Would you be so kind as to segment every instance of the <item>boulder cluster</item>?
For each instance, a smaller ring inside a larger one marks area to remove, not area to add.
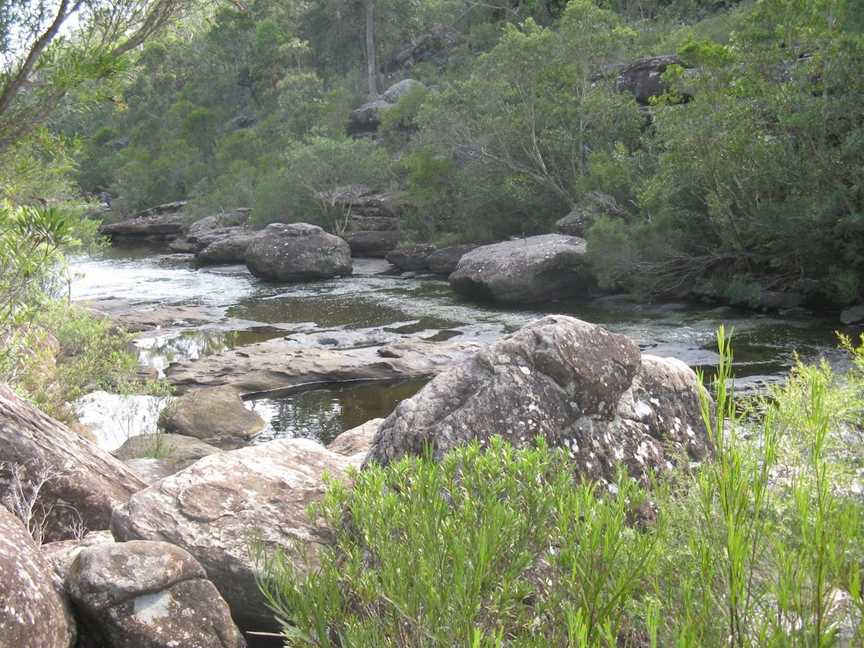
[[[680,461],[703,460],[711,451],[700,417],[700,388],[693,371],[679,361],[643,355],[633,340],[571,317],[547,316],[486,347],[478,346],[435,367],[436,377],[414,396],[402,402],[388,418],[371,421],[340,436],[327,447],[309,439],[282,439],[249,446],[263,422],[243,406],[235,386],[191,388],[162,413],[161,426],[171,432],[132,438],[112,455],[0,387],[0,491],[4,496],[0,514],[0,634],[9,646],[112,648],[179,646],[198,648],[245,646],[242,630],[272,630],[276,624],[257,586],[260,552],[281,549],[302,574],[315,567],[319,549],[329,543],[333,533],[306,512],[324,496],[329,479],[350,483],[352,472],[372,463],[383,464],[432,448],[434,458],[461,444],[500,435],[519,448],[539,437],[569,453],[575,475],[598,481],[613,479],[619,465],[646,482]]]

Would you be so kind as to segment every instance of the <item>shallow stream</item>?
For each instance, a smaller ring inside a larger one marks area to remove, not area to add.
[[[337,344],[348,336],[356,346],[392,334],[409,334],[436,340],[456,338],[490,341],[548,313],[566,313],[633,337],[647,353],[676,357],[709,373],[716,362],[715,331],[722,324],[734,330],[735,366],[739,385],[749,389],[779,380],[793,364],[796,353],[806,360],[822,356],[839,363],[843,355],[836,350],[835,318],[788,318],[681,304],[638,304],[622,299],[600,299],[589,303],[557,302],[521,309],[472,304],[457,297],[442,278],[398,274],[382,260],[356,260],[354,277],[294,285],[274,284],[254,279],[242,265],[196,269],[187,256],[158,254],[154,250],[110,248],[98,256],[73,260],[72,299],[90,302],[102,310],[121,315],[179,313],[161,322],[161,328],[140,334],[136,341],[142,364],[163,370],[170,364],[285,335],[299,346]],[[420,381],[391,384],[371,384],[322,388],[280,398],[251,401],[248,405],[272,423],[259,440],[298,435],[328,441],[342,431],[391,412],[397,403],[423,387]]]

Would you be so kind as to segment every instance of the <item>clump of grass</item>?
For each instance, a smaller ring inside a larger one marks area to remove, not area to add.
[[[841,384],[826,365],[796,367],[787,384],[759,403],[760,421],[738,411],[731,372],[732,350],[729,337],[721,329],[717,341],[722,356],[711,398],[702,399],[703,418],[715,455],[702,466],[676,473],[646,491],[623,474],[607,487],[578,480],[563,452],[542,444],[517,451],[498,438],[485,450],[475,443],[456,450],[437,463],[428,457],[404,459],[385,468],[373,467],[355,475],[353,488],[334,483],[311,515],[334,532],[333,543],[320,552],[319,563],[297,564],[284,553],[265,554],[261,586],[291,646],[592,646],[808,646],[856,646],[863,642],[860,566],[864,557],[864,506],[853,488],[864,453],[847,437],[860,426],[864,402],[864,352],[858,352],[858,369]]]

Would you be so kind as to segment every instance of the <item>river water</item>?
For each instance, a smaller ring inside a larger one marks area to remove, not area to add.
[[[647,305],[620,299],[601,299],[588,303],[558,302],[517,309],[471,303],[458,298],[441,278],[399,275],[380,260],[357,260],[353,277],[292,285],[267,283],[254,278],[241,266],[196,269],[187,257],[159,255],[155,250],[111,248],[96,256],[72,260],[72,298],[114,312],[144,311],[156,314],[183,306],[207,313],[203,320],[167,322],[158,330],[141,334],[136,341],[142,364],[161,369],[176,362],[280,336],[321,341],[323,336],[389,332],[408,333],[435,340],[457,338],[490,341],[548,313],[564,313],[601,325],[634,338],[645,352],[678,358],[709,373],[716,362],[715,332],[721,324],[734,330],[735,365],[738,385],[750,390],[781,379],[793,364],[797,353],[806,361],[822,356],[839,363],[843,355],[836,350],[836,318],[790,318],[754,314],[728,309],[677,304]],[[424,383],[416,381],[397,384],[378,384],[320,389],[280,399],[253,401],[247,404],[271,422],[260,441],[285,436],[303,436],[328,441],[341,432],[378,416],[386,416],[400,400],[412,396]]]

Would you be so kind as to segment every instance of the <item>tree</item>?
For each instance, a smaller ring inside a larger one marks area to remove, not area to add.
[[[125,54],[137,48],[160,30],[187,4],[179,0],[123,0],[112,2],[101,0],[13,0],[0,7],[0,137],[0,154],[42,125],[66,93],[89,80],[109,77],[122,68]]]
[[[375,0],[365,0],[365,6],[366,28],[365,35],[367,67],[367,75],[370,99],[378,96],[379,92],[378,83],[378,67],[376,49],[375,26]]]

